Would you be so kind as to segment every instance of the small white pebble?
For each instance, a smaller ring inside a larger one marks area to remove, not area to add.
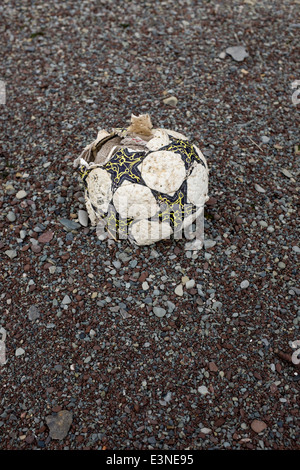
[[[241,282],[240,286],[242,289],[250,287],[249,286],[249,281],[247,280],[245,280]]]
[[[209,428],[203,427],[205,428],[201,428],[200,431],[201,432],[205,434],[211,433],[213,431]]]
[[[198,392],[203,395],[207,395],[205,394],[209,393],[207,387],[203,385],[198,387]]]
[[[25,352],[25,350],[23,348],[19,347],[18,349],[17,347],[15,354],[17,357],[24,354]]]
[[[26,197],[27,195],[26,191],[25,190],[21,190],[17,192],[16,197],[18,199],[22,199]]]
[[[190,280],[188,280],[185,285],[186,289],[190,289],[194,287],[195,283],[196,282],[192,279]]]

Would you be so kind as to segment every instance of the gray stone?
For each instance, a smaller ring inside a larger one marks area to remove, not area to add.
[[[30,307],[28,311],[28,316],[29,320],[33,321],[40,317],[40,313],[37,307],[33,305],[33,306]]]
[[[112,263],[116,269],[120,269],[121,268],[121,264],[120,261],[115,260],[115,261],[112,262]]]
[[[196,282],[192,279],[191,279],[187,281],[185,285],[186,289],[190,289],[194,287],[195,283]]]
[[[222,302],[218,301],[217,301],[215,302],[214,302],[212,306],[213,310],[218,310],[220,311],[222,307]]]
[[[234,60],[240,62],[244,60],[249,55],[246,51],[244,46],[232,46],[234,47],[229,47],[226,49],[226,53],[230,55]]]
[[[204,245],[205,249],[208,249],[214,246],[215,246],[216,242],[217,241],[211,240],[204,240]]]
[[[293,178],[293,176],[290,172],[289,170],[285,169],[281,169],[281,171],[285,176],[289,178]]]
[[[67,231],[69,231],[76,230],[82,226],[78,223],[72,220],[66,219],[67,218],[62,218],[58,220],[64,227]]]
[[[183,288],[182,284],[179,284],[175,289],[175,294],[179,296],[183,296]]]
[[[168,300],[167,303],[169,313],[172,313],[174,310],[176,306],[174,303]]]
[[[46,416],[46,422],[49,429],[50,438],[60,440],[64,439],[67,435],[73,420],[73,416],[72,412],[66,410],[62,410],[54,415],[50,415]]]
[[[260,226],[263,227],[267,227],[268,226],[267,222],[266,222],[263,220],[262,219],[259,223]]]
[[[241,282],[240,287],[243,289],[249,287],[249,281],[247,280],[245,280]]]
[[[148,443],[154,445],[156,444],[156,440],[154,436],[152,436],[148,438]]]
[[[17,348],[15,353],[16,357],[17,357],[24,354],[25,352],[23,348],[19,347],[20,348]]]
[[[5,253],[10,259],[12,259],[16,257],[17,255],[17,251],[15,250],[6,250]]]
[[[265,193],[265,189],[260,186],[259,184],[255,183],[254,186],[257,191],[261,193]]]
[[[27,196],[27,192],[25,190],[21,190],[17,192],[16,197],[18,199],[22,199],[26,197]]]
[[[79,222],[82,226],[87,227],[88,225],[88,215],[86,211],[84,210],[79,210],[78,213],[78,218]]]
[[[132,256],[127,254],[126,252],[123,252],[119,254],[119,258],[122,262],[126,263],[125,262],[129,261],[132,257]]]
[[[65,295],[63,299],[62,304],[70,304],[71,302],[71,300],[69,296],[67,295]]]
[[[16,216],[14,212],[12,211],[11,211],[7,214],[7,218],[10,222],[14,222],[16,220]]]
[[[198,387],[198,392],[202,395],[207,395],[205,394],[209,393],[207,387],[203,385]]]
[[[137,260],[135,259],[131,261],[130,261],[129,265],[131,268],[135,268],[137,264]]]
[[[150,253],[150,257],[154,258],[158,258],[160,256],[158,252],[154,249],[152,249]]]
[[[163,100],[164,104],[171,106],[176,106],[178,102],[178,99],[174,96],[170,96],[172,97],[169,97]]]
[[[160,318],[164,316],[165,316],[166,312],[167,311],[163,308],[159,307],[154,307],[153,309],[153,313],[158,317]]]

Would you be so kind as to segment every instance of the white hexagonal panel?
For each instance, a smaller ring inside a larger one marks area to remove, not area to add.
[[[112,197],[111,178],[110,174],[105,170],[98,167],[91,171],[88,175],[86,179],[88,193],[91,203],[101,211],[106,212]]]
[[[158,151],[152,152],[146,157],[142,163],[141,170],[142,177],[147,185],[152,189],[159,191],[163,193],[172,194],[178,190],[186,177],[186,172],[184,163],[180,155],[170,151],[166,151]]]
[[[159,209],[159,207],[151,191],[148,187],[134,183],[127,184],[126,180],[115,192],[113,198],[113,202],[116,209],[122,218],[135,218],[133,219],[148,218],[154,216]]]
[[[191,174],[187,180],[187,194],[188,202],[193,204],[197,206],[202,206],[208,199],[208,174],[206,168],[201,164],[196,164]]]

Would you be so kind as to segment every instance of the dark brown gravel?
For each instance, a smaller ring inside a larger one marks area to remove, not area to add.
[[[4,0],[0,7],[0,79],[6,83],[6,104],[0,104],[0,211],[1,302],[0,325],[5,331],[5,364],[0,364],[0,450],[166,449],[299,450],[299,375],[295,342],[299,342],[299,165],[299,107],[293,86],[299,78],[299,1],[165,1],[137,2],[88,1],[41,2]],[[69,232],[59,219],[77,222],[78,209],[84,209],[82,187],[71,164],[102,127],[109,130],[129,122],[131,113],[149,113],[155,126],[172,128],[193,138],[207,157],[210,169],[210,195],[205,214],[205,236],[217,244],[196,254],[184,250],[185,241],[165,241],[149,247],[135,247],[126,242],[99,242],[94,228],[77,226]],[[60,412],[73,420],[61,439],[51,438],[48,426]],[[228,46],[244,45],[249,55],[240,63],[224,52]],[[185,275],[196,284],[179,296],[174,292]],[[176,108],[163,103],[164,98],[176,95]],[[167,310],[161,319],[154,314],[154,306]],[[21,200],[19,191],[27,192]]]

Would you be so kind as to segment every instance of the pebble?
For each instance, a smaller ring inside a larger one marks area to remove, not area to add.
[[[23,348],[19,347],[20,348],[17,348],[15,353],[16,357],[17,357],[24,354],[25,352],[25,350]]]
[[[65,228],[68,231],[76,230],[82,226],[78,223],[72,220],[66,219],[67,218],[63,218],[59,219],[59,221]]]
[[[79,222],[82,226],[87,227],[88,225],[88,215],[86,211],[84,210],[79,210],[78,213],[78,218]]]
[[[179,296],[183,296],[183,288],[182,284],[179,284],[175,289],[175,294]]]
[[[171,96],[171,97],[166,98],[163,100],[164,104],[171,106],[176,106],[178,102],[178,100],[175,96]]]
[[[249,286],[249,281],[247,280],[245,280],[241,282],[240,285],[240,286],[242,289],[250,287]]]
[[[191,279],[192,280],[188,280],[185,285],[186,289],[190,289],[194,287],[195,285],[195,280]]]
[[[16,216],[14,212],[12,211],[11,211],[7,214],[7,218],[10,222],[14,222],[16,220]]]
[[[201,395],[205,395],[209,393],[209,392],[206,386],[203,385],[198,387],[198,391]]]
[[[156,438],[153,436],[152,436],[148,438],[148,443],[154,445],[156,444]]]
[[[10,259],[12,259],[16,257],[17,257],[17,251],[15,250],[6,250],[5,253]]]
[[[33,305],[33,306],[30,307],[28,311],[28,316],[29,320],[33,321],[40,317],[40,313],[37,307]]]
[[[205,249],[207,249],[211,248],[216,245],[216,241],[212,240],[204,240],[204,245]]]
[[[262,227],[267,227],[268,226],[267,222],[266,222],[262,220],[263,221],[259,221],[259,225]]]
[[[124,73],[124,69],[120,67],[116,67],[115,69],[115,73],[120,75]]]
[[[213,372],[217,372],[218,370],[218,369],[217,365],[213,362],[209,362],[209,370]]]
[[[147,281],[144,281],[142,284],[143,291],[144,290],[148,290],[149,289],[149,285]]]
[[[120,253],[119,258],[123,263],[125,263],[131,259],[133,257],[125,252],[121,252],[123,253]]]
[[[164,316],[165,316],[166,312],[167,311],[163,308],[159,307],[153,307],[153,312],[156,316],[160,318]]]
[[[264,188],[262,188],[259,184],[255,183],[254,186],[257,191],[261,193],[265,193],[266,192]]]
[[[270,137],[266,136],[261,136],[261,141],[266,144],[267,143],[270,141]]]
[[[254,432],[259,433],[263,431],[263,430],[267,428],[267,424],[264,422],[256,419],[254,420],[253,420],[251,424],[251,428]]]
[[[285,269],[286,265],[284,262],[279,262],[278,264],[278,268],[283,269]]]
[[[48,232],[45,232],[41,235],[38,238],[38,242],[41,243],[47,243],[51,241],[54,235],[55,234],[51,231],[46,231]]]
[[[215,302],[214,302],[212,306],[213,310],[219,310],[219,312],[222,308],[222,304],[223,306],[222,302],[218,301],[217,301]]]
[[[205,433],[203,434],[208,434],[212,432],[213,431],[209,428],[204,427],[200,429],[200,432]]]
[[[73,417],[73,413],[69,411],[65,410],[60,410],[54,415],[50,415],[46,416],[46,422],[49,429],[49,434],[52,439],[63,440],[67,435],[69,430],[72,423]]]
[[[72,302],[69,296],[67,295],[65,295],[63,299],[62,304],[70,304]]]
[[[116,269],[120,269],[121,268],[121,264],[120,261],[116,260],[115,259],[112,263]]]
[[[281,171],[285,176],[289,178],[293,178],[293,176],[290,172],[289,170],[285,169],[281,169]]]
[[[300,253],[300,247],[296,245],[295,244],[292,248],[292,250],[296,253]]]
[[[26,230],[20,230],[20,233],[19,234],[21,239],[24,240],[27,234]]]
[[[175,307],[176,307],[174,303],[168,300],[167,303],[169,313],[172,313],[174,311]]]
[[[31,250],[36,253],[40,253],[42,249],[41,246],[40,247],[37,243],[33,243],[31,246]]]
[[[27,192],[25,190],[21,190],[17,192],[16,197],[18,199],[22,199],[26,197],[27,196]]]
[[[232,46],[234,47],[229,47],[226,49],[226,53],[230,55],[234,60],[240,62],[244,60],[249,55],[246,51],[245,47],[243,46]]]

